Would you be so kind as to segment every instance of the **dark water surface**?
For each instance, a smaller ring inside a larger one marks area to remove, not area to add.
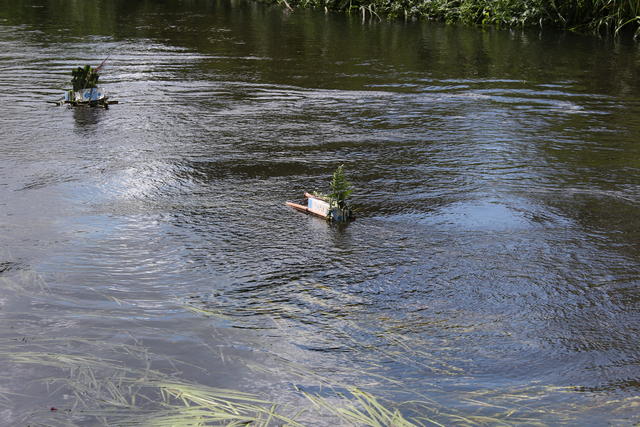
[[[298,419],[306,425],[347,424],[316,408],[303,392],[339,407],[355,403],[355,386],[418,425],[518,424],[631,425],[640,420],[640,47],[563,33],[481,30],[426,23],[361,22],[360,17],[297,11],[293,13],[253,3],[217,1],[148,2],[106,1],[0,1],[0,208],[0,422],[4,425],[124,424],[137,415],[151,424],[164,405],[151,385],[134,386],[146,371],[166,380],[254,393],[289,415],[306,408]],[[358,220],[344,228],[287,209],[283,201],[297,199],[304,190],[327,190],[330,174],[342,162],[354,184]],[[106,111],[49,106],[68,84],[72,66],[98,64],[110,55],[101,84],[120,103]]]

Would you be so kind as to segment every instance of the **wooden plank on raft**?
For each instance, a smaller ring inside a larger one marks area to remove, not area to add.
[[[286,205],[292,207],[297,210],[304,212],[308,212],[308,208],[305,206],[291,202],[286,202]]]
[[[327,215],[321,211],[314,209],[310,209],[309,207],[299,204],[291,202],[286,202],[286,205],[291,207],[299,211],[311,214],[326,219]],[[316,201],[319,199],[315,199]]]

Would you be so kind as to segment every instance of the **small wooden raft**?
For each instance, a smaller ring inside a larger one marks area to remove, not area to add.
[[[326,219],[334,221],[346,221],[355,219],[349,210],[342,210],[335,207],[332,208],[328,200],[323,197],[315,195],[305,192],[304,195],[305,199],[301,204],[292,202],[286,202],[286,205],[291,207],[299,211],[317,216]]]
[[[118,100],[110,100],[103,89],[99,88],[89,88],[76,91],[70,90],[65,92],[62,98],[56,101],[50,101],[59,106],[66,104],[72,106],[80,106],[101,107],[107,109],[109,105],[118,104]]]
[[[326,219],[329,215],[330,211],[330,206],[328,202],[320,198],[309,193],[305,192],[304,195],[305,199],[303,202],[305,205],[291,202],[286,202],[286,205],[291,207],[299,211],[312,214]]]

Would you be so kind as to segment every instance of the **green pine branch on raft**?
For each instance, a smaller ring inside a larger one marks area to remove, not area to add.
[[[96,88],[98,83],[99,75],[97,71],[89,65],[85,65],[85,67],[78,67],[72,71],[72,83],[74,91],[79,91],[83,89]]]
[[[330,205],[335,206],[342,210],[348,210],[347,200],[352,192],[351,183],[346,178],[344,174],[344,165],[340,165],[333,174],[331,184],[331,192],[329,195]]]

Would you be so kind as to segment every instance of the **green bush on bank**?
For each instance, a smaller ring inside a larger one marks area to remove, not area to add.
[[[636,37],[640,36],[640,0],[271,0],[292,7],[316,7],[330,10],[355,12],[373,16],[395,18],[417,18],[485,25],[515,26],[550,25],[582,31],[604,32],[617,34],[621,30],[635,31]]]

